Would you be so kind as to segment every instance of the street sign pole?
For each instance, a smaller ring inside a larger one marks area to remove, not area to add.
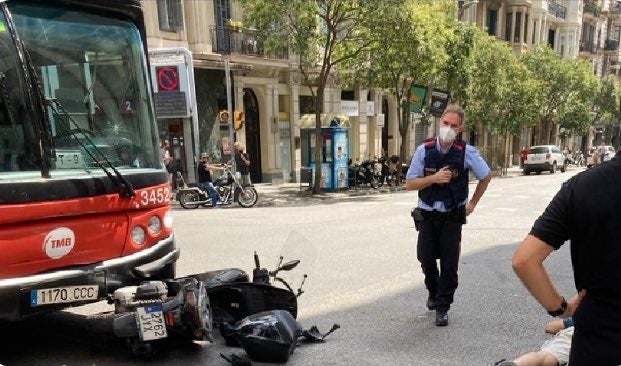
[[[228,121],[227,121],[229,133],[229,146],[231,154],[231,163],[233,168],[233,172],[237,171],[236,169],[234,156],[235,152],[234,150],[233,119],[232,103],[231,94],[231,89],[230,68],[229,61],[228,57],[225,57],[224,62],[225,73],[226,89],[227,99]]]

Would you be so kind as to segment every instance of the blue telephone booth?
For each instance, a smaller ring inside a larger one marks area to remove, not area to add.
[[[348,128],[335,126],[333,127],[322,127],[321,132],[323,141],[321,168],[321,188],[330,191],[335,191],[339,189],[346,189],[348,186],[348,161],[349,157],[348,146]],[[316,146],[315,129],[300,129],[302,144],[302,165],[306,166],[312,169],[312,176],[314,181],[317,162],[315,160],[315,150]]]

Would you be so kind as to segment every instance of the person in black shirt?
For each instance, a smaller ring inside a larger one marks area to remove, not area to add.
[[[514,253],[513,266],[516,273],[530,292],[552,316],[568,317],[573,315],[575,327],[569,361],[571,366],[593,365],[604,366],[621,364],[621,172],[621,154],[617,153],[614,159],[577,175],[565,182],[544,212],[535,222],[530,233]],[[557,291],[543,265],[544,261],[551,252],[561,247],[567,240],[571,240],[570,248],[575,284],[578,294],[568,302]]]
[[[235,142],[234,146],[235,150],[235,163],[237,171],[239,171],[242,179],[242,184],[245,186],[251,185],[249,170],[250,161],[249,160],[247,154],[243,153],[245,147],[238,142]]]
[[[213,184],[211,176],[211,170],[223,170],[223,168],[209,163],[209,156],[206,152],[201,154],[201,159],[198,166],[198,184],[199,188],[203,190],[207,190],[211,199],[212,208],[216,208],[219,196]]]

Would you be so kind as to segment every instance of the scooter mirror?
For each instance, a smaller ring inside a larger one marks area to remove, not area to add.
[[[278,269],[287,271],[292,269],[296,267],[300,262],[300,260],[293,260],[285,263]]]

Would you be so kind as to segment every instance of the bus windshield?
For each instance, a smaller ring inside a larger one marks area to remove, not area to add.
[[[23,42],[30,59],[36,70],[43,94],[50,101],[46,107],[53,141],[55,154],[51,173],[52,177],[100,172],[95,161],[109,161],[120,170],[161,169],[156,128],[151,104],[145,53],[139,31],[131,21],[109,17],[72,8],[46,5],[41,3],[26,4],[7,1],[18,35]]]
[[[32,120],[27,102],[25,81],[17,51],[4,14],[0,11],[0,180],[11,179],[22,179],[27,177],[40,178],[41,174],[41,163],[37,133],[36,129]]]

